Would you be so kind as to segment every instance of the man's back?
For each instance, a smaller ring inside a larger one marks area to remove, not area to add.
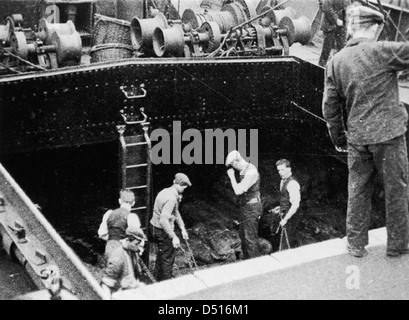
[[[409,45],[392,42],[376,42],[363,39],[354,39],[349,41],[346,47],[334,56],[327,66],[327,76],[333,83],[340,98],[345,101],[348,112],[348,139],[350,143],[366,145],[387,141],[402,134],[406,131],[407,113],[405,108],[399,105],[399,97],[397,71],[402,70],[409,67]]]

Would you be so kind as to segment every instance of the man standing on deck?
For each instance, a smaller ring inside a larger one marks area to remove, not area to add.
[[[351,4],[349,0],[321,0],[320,3],[324,16],[321,28],[324,38],[323,42],[321,55],[319,61],[319,66],[325,67],[325,66],[330,55],[332,49],[339,51],[345,46],[346,42],[346,37],[345,16],[346,8]]]
[[[331,140],[338,150],[348,151],[349,180],[348,185],[347,231],[348,249],[350,254],[356,257],[364,257],[367,253],[365,247],[368,243],[368,233],[371,209],[371,199],[374,183],[374,176],[377,171],[383,182],[385,197],[387,244],[386,252],[388,256],[396,257],[408,253],[409,231],[408,200],[408,159],[406,137],[408,115],[405,106],[400,104],[397,72],[409,68],[409,44],[401,42],[376,42],[378,30],[384,22],[384,16],[379,12],[362,4],[347,8],[347,29],[350,39],[345,48],[334,56],[327,64],[323,103],[323,115],[327,123]]]
[[[228,154],[225,164],[228,169],[227,173],[230,179],[233,190],[236,195],[239,196],[240,219],[239,232],[244,259],[248,259],[260,256],[261,254],[258,245],[258,229],[259,219],[262,213],[262,206],[260,192],[260,178],[258,170],[253,164],[246,162],[236,149]],[[239,173],[239,181],[236,180],[235,171]]]

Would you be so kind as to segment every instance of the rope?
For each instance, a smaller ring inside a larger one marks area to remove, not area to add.
[[[186,244],[190,255],[192,261],[195,267],[197,268],[198,266],[194,257],[193,252],[191,249],[189,244],[187,240],[185,239]]]
[[[306,109],[298,105],[296,102],[292,101],[291,100],[291,104],[295,106],[305,112],[311,115],[319,120],[320,120],[326,123],[325,119],[322,118],[318,116]]]
[[[43,71],[47,71],[47,69],[40,66],[38,66],[18,56],[13,54],[14,53],[9,52],[5,52],[4,55],[9,55],[33,67]]]
[[[196,268],[198,267],[195,260],[194,259],[193,254],[192,252],[188,250],[189,251],[184,250],[181,246],[177,248],[180,250],[181,250],[184,255],[184,259],[186,263],[192,271],[196,266]]]
[[[140,266],[146,274],[151,281],[152,283],[156,283],[157,282],[156,280],[145,264],[142,260],[143,259],[138,259],[138,261]]]
[[[286,242],[288,249],[291,249],[289,242],[287,231],[286,227],[284,227],[286,226],[282,227],[282,229],[280,237],[280,242],[279,251],[282,251],[282,244],[283,236],[285,236]]]
[[[23,73],[17,70],[15,70],[8,66],[0,62],[0,67],[1,67],[14,73],[20,74]]]

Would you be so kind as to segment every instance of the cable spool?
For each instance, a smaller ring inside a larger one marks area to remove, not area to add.
[[[232,28],[235,26],[235,20],[231,13],[227,11],[221,12],[210,11],[205,15],[210,17],[211,18],[207,21],[213,21],[217,23],[222,33],[226,33]]]
[[[273,8],[269,6],[265,6],[261,11],[260,13],[265,13],[263,12],[269,11],[269,12],[265,14],[261,19],[260,17],[259,24],[264,27],[268,27],[271,25],[279,25],[279,24],[283,17],[287,16],[293,19],[297,18],[297,14],[296,10],[291,7],[288,7],[282,10],[270,10]]]
[[[256,16],[257,15],[256,8],[254,5],[254,1],[252,0],[236,0],[237,2],[241,4],[245,11],[248,18],[247,20],[248,20]]]
[[[282,28],[288,30],[286,35],[289,41],[290,47],[293,43],[298,42],[304,45],[308,44],[311,38],[311,25],[309,20],[304,16],[297,19],[293,19],[289,17],[283,17],[279,25],[280,30]]]
[[[22,58],[23,59],[27,60],[29,55],[29,49],[24,32],[14,32],[10,35],[9,42],[12,49],[12,53]]]
[[[131,20],[131,38],[133,49],[143,51],[147,54],[151,54],[153,49],[153,45],[152,43],[153,39],[153,35],[156,28],[161,28],[165,29],[169,27],[166,17],[161,13],[157,13],[153,18],[143,19],[136,18],[136,17]]]
[[[185,46],[184,37],[184,31],[180,25],[175,25],[171,28],[165,29],[160,28],[156,28],[153,35],[153,47],[155,54],[159,57],[170,56],[179,57],[183,57],[184,53],[184,44]]]
[[[6,26],[4,25],[0,25],[0,46],[4,45],[6,40],[8,36],[8,31]]]
[[[223,6],[221,12],[225,12],[225,11],[229,12],[232,16],[234,23],[234,25],[239,25],[250,19],[247,16],[246,12],[242,6],[239,4],[234,2]]]
[[[51,37],[54,32],[57,32],[62,35],[70,35],[77,31],[76,30],[74,23],[70,20],[65,23],[57,23],[53,24],[49,23],[48,22],[45,18],[42,18],[39,22],[39,24],[37,36],[40,40],[47,44],[51,44]]]
[[[51,43],[55,46],[57,58],[58,65],[61,66],[65,64],[66,62],[71,61],[78,63],[81,61],[82,43],[81,38],[78,32],[75,32],[69,35],[63,35],[56,31],[55,30],[51,36]]]
[[[279,24],[284,17],[289,17],[292,19],[296,19],[297,17],[297,13],[295,9],[291,7],[286,7],[285,9],[281,10],[273,10],[273,14],[274,18],[273,23],[275,25],[279,25]]]
[[[199,41],[202,49],[204,53],[210,53],[217,49],[220,45],[222,40],[222,35],[220,31],[219,25],[217,23],[210,21],[212,22],[205,22],[197,31],[199,35],[200,40]]]
[[[203,23],[207,22],[210,16],[206,13],[196,13],[191,9],[186,9],[183,13],[182,18],[182,20],[181,18],[183,24],[188,26],[191,30],[195,30],[200,27]]]

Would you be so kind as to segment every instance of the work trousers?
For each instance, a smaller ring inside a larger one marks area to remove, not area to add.
[[[338,27],[333,30],[334,31],[326,32],[324,30],[323,34],[324,38],[323,42],[322,49],[319,61],[319,65],[325,67],[329,58],[332,49],[336,49],[338,53],[342,48],[344,48],[346,44],[346,29],[342,27]]]
[[[157,253],[154,272],[154,276],[157,281],[159,281],[173,278],[173,267],[175,262],[176,254],[176,250],[173,246],[172,240],[164,230],[151,226],[151,232],[153,241],[157,244]]]
[[[262,213],[262,204],[260,200],[259,202],[250,204],[245,204],[240,207],[240,219],[239,234],[241,241],[241,245],[243,253],[243,258],[248,259],[260,256],[261,254],[259,250],[258,241],[258,229],[259,219]]]
[[[348,165],[349,169],[347,221],[347,237],[349,245],[358,249],[364,248],[368,243],[368,232],[370,221],[370,216],[372,205],[371,200],[374,187],[374,181],[376,170],[384,184],[387,238],[387,251],[404,250],[408,246],[409,235],[408,196],[408,160],[406,140],[405,134],[394,139],[378,144],[364,146],[351,144],[348,145]]]

